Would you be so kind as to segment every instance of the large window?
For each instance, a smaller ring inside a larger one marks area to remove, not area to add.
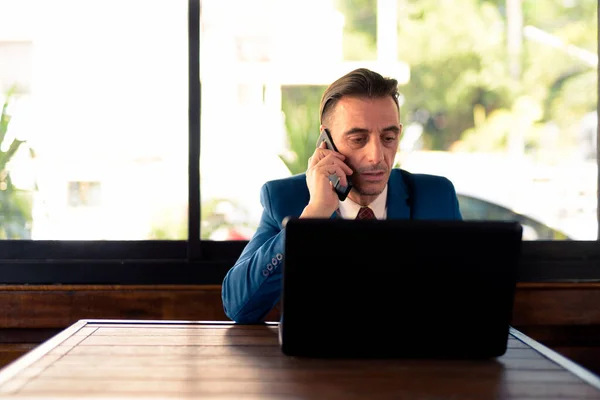
[[[187,110],[188,70],[187,65],[187,4],[183,1],[81,1],[1,0],[0,7],[0,88],[5,109],[0,162],[0,239],[67,240],[109,240],[186,239],[187,180],[187,134],[188,123]]]
[[[363,65],[400,81],[401,120],[404,130],[396,165],[411,171],[444,175],[454,182],[465,219],[516,219],[524,225],[525,280],[598,279],[598,170],[597,155],[598,41],[596,0],[547,0],[542,7],[536,0],[314,0],[310,1],[134,0],[0,0],[0,15],[7,16],[0,26],[0,98],[4,106],[0,134],[0,266],[4,272],[2,282],[45,283],[65,282],[90,283],[198,282],[219,283],[257,226],[261,213],[258,190],[265,181],[304,172],[318,135],[318,107],[323,88],[344,73]]]
[[[445,175],[453,181],[459,194],[512,210],[506,214],[492,213],[467,201],[460,203],[464,216],[470,219],[525,218],[546,229],[527,229],[525,239],[590,240],[597,239],[597,167],[596,158],[597,114],[597,88],[597,0],[568,1],[560,0],[545,1],[543,7],[536,0],[455,0],[287,1],[231,2],[205,0],[202,18],[201,66],[203,89],[203,169],[202,193],[222,205],[224,225],[219,231],[205,232],[208,238],[248,239],[259,222],[261,207],[257,200],[260,186],[267,180],[304,172],[318,135],[318,108],[323,86],[360,63],[400,80],[404,132],[397,164],[411,171]],[[222,185],[235,175],[236,185]],[[221,149],[227,148],[227,162],[223,162]]]

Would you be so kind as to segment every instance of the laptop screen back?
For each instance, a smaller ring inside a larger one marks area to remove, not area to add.
[[[515,222],[482,221],[351,220],[291,219],[286,224],[280,338],[283,352],[292,355],[357,357],[406,357],[483,358],[499,356],[505,352],[512,310],[523,227]]]

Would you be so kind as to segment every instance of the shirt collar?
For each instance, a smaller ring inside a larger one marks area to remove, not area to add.
[[[386,208],[387,193],[388,189],[387,183],[382,192],[369,206],[373,211],[377,219],[385,219],[387,215]],[[339,201],[339,213],[343,219],[354,219],[358,213],[361,206],[353,201],[348,197],[343,201]]]

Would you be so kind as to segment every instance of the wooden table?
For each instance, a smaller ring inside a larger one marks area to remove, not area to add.
[[[294,358],[283,355],[278,347],[278,323],[259,325],[238,325],[222,322],[81,320],[17,360],[0,371],[0,397],[5,399],[20,398],[189,398],[248,399],[487,399],[600,399],[600,378],[515,330],[511,330],[507,353],[498,359],[483,361],[398,360],[329,360]]]

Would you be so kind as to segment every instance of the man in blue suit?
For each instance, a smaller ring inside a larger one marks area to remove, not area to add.
[[[310,157],[306,173],[268,182],[262,186],[260,196],[263,212],[259,226],[234,266],[228,272],[222,284],[222,299],[226,316],[239,323],[260,323],[281,299],[282,268],[285,261],[283,220],[289,216],[304,218],[344,218],[355,219],[358,215],[381,219],[462,219],[453,184],[445,177],[421,174],[410,174],[393,166],[402,130],[400,122],[397,81],[366,69],[357,69],[338,79],[327,88],[322,96],[320,109],[321,129],[328,129],[338,152],[328,149],[323,142]],[[345,187],[348,183],[345,175],[350,175],[353,187],[345,200],[341,202],[329,179],[332,174],[337,175]]]

